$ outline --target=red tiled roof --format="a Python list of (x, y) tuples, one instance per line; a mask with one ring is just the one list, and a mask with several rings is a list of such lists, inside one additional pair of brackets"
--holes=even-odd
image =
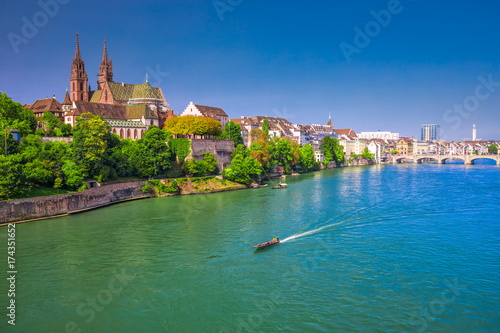
[(213, 118), (217, 116), (220, 117), (228, 117), (228, 115), (220, 108), (207, 106), (201, 105), (195, 105), (195, 107), (204, 115), (202, 116)]
[(29, 108), (35, 113), (42, 113), (46, 111), (55, 112), (62, 112), (62, 107), (60, 103), (54, 98), (49, 98), (41, 100), (36, 100)]

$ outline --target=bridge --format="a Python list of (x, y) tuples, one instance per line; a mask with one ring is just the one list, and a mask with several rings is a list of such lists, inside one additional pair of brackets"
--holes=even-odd
[(473, 155), (475, 154), (469, 155), (431, 155), (433, 154), (425, 155), (420, 155), (414, 154), (416, 155), (412, 155), (394, 156), (392, 158), (392, 163), (401, 163), (405, 160), (413, 160), (413, 163), (421, 163), (425, 160), (434, 160), (441, 164), (445, 164), (446, 160), (458, 159), (463, 160), (465, 165), (473, 165), (475, 160), (480, 159), (490, 159), (496, 161), (496, 164), (500, 166), (500, 155)]

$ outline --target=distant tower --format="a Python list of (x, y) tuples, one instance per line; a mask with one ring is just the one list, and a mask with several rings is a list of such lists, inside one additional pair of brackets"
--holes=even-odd
[(79, 44), (78, 33), (76, 33), (76, 45), (75, 56), (72, 62), (70, 82), (71, 100), (76, 101), (89, 101), (88, 80), (83, 59), (81, 57), (79, 48)]
[(472, 137), (472, 141), (476, 141), (476, 133), (477, 135), (475, 125), (474, 123), (473, 128)]
[(331, 127), (332, 129), (333, 127), (333, 123), (331, 119), (331, 113), (329, 113), (329, 119), (326, 124), (326, 125)]
[(111, 59), (108, 59), (106, 40), (106, 38), (104, 35), (104, 40), (103, 57), (100, 66), (98, 77), (99, 77), (98, 82), (98, 86), (97, 90), (99, 90), (103, 89), (104, 83), (107, 81), (113, 81), (112, 63)]

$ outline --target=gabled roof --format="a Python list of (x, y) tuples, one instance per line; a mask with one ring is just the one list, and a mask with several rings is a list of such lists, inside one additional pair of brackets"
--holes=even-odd
[(99, 90), (95, 91), (91, 91), (90, 94), (90, 102), (97, 103), (99, 103), (102, 95), (102, 90)]
[(126, 105), (126, 115), (127, 119), (141, 119), (143, 115), (146, 119), (158, 119), (158, 118), (155, 113), (151, 110), (147, 104), (128, 104), (130, 105)]
[(145, 129), (146, 127), (142, 122), (129, 120), (123, 120), (109, 119), (105, 119), (106, 122), (112, 127), (123, 127), (134, 128)]
[(35, 113), (42, 113), (46, 111), (55, 112), (60, 112), (62, 111), (62, 107), (60, 103), (54, 98), (49, 98), (41, 100), (37, 100), (28, 108), (30, 109)]
[(134, 85), (130, 84), (118, 83), (110, 81), (106, 81), (109, 87), (112, 95), (115, 100), (126, 101), (133, 99), (140, 99), (144, 98), (151, 99), (159, 99), (163, 100), (163, 97), (161, 93), (160, 88), (156, 88), (152, 87), (148, 82), (141, 84)]
[(207, 106), (201, 105), (196, 105), (195, 103), (195, 107), (203, 114), (203, 116), (212, 118), (217, 117), (228, 117), (228, 115), (220, 108)]
[(357, 137), (355, 131), (349, 128), (347, 129), (336, 129), (332, 131), (339, 136), (344, 135), (349, 137), (352, 138), (356, 139)]

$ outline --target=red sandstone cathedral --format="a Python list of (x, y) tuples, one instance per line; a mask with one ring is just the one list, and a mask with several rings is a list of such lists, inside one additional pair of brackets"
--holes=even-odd
[(25, 106), (33, 111), (39, 119), (46, 110), (51, 112), (65, 122), (74, 126), (77, 116), (89, 112), (101, 116), (110, 124), (112, 131), (123, 138), (140, 139), (149, 126), (154, 125), (162, 127), (166, 119), (174, 115), (168, 104), (160, 87), (154, 88), (147, 81), (142, 84), (130, 84), (113, 82), (113, 75), (112, 61), (108, 57), (106, 41), (104, 36), (103, 57), (99, 69), (97, 85), (97, 90), (91, 91), (88, 82), (88, 78), (85, 68), (85, 64), (80, 53), (79, 36), (77, 32), (75, 56), (71, 64), (70, 94), (66, 91), (65, 99), (61, 105), (54, 97), (36, 101), (31, 105)]

